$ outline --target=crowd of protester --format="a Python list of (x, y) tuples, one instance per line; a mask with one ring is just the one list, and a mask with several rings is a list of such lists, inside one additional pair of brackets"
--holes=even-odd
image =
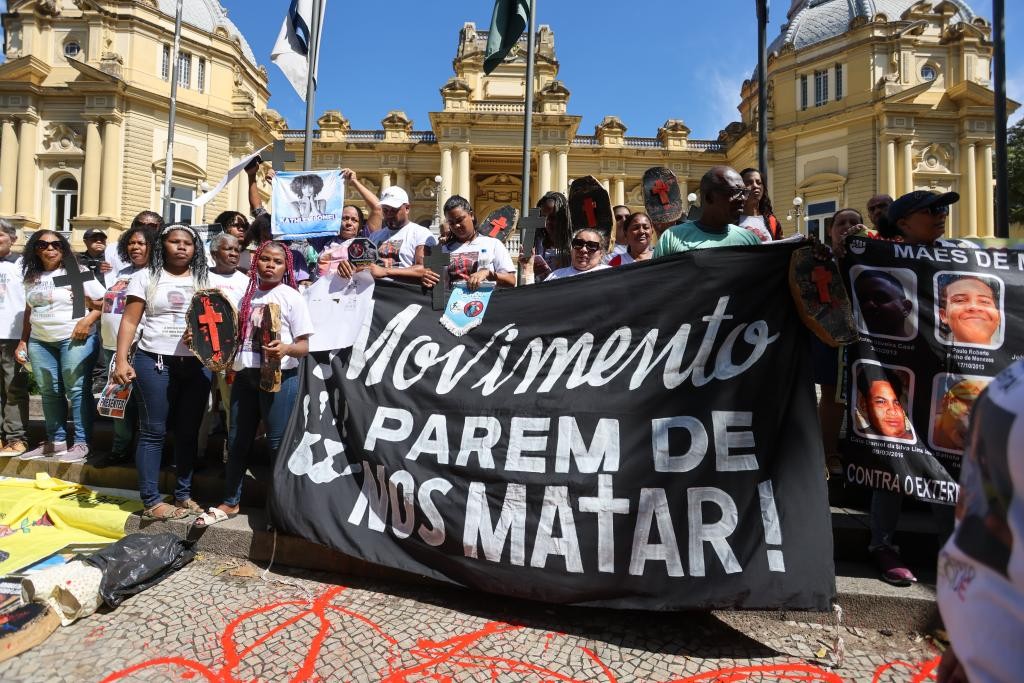
[[(224, 211), (215, 220), (223, 229), (207, 242), (195, 228), (181, 224), (165, 225), (158, 213), (142, 211), (112, 245), (103, 230), (91, 229), (84, 234), (85, 251), (75, 255), (66, 238), (54, 230), (36, 230), (17, 255), (18, 231), (0, 219), (0, 456), (79, 463), (89, 457), (95, 408), (90, 379), (95, 368), (102, 379), (135, 387), (124, 418), (114, 421), (112, 446), (103, 461), (109, 465), (134, 461), (145, 516), (156, 519), (195, 517), (199, 527), (217, 523), (238, 514), (247, 459), (262, 425), (271, 452), (279, 447), (298, 390), (297, 361), (306, 354), (314, 329), (301, 287), (334, 271), (346, 278), (364, 270), (373, 277), (435, 287), (441, 275), (425, 265), (427, 254), (438, 247), (449, 256), (448, 280), (474, 290), (483, 286), (516, 287), (516, 263), (503, 242), (477, 231), (477, 217), (467, 198), (452, 195), (444, 204), (441, 238), (410, 219), (410, 199), (404, 189), (392, 186), (375, 197), (348, 168), (342, 173), (368, 207), (344, 206), (339, 235), (288, 244), (272, 239), (270, 215), (263, 206), (253, 166), (249, 170), (251, 220), (241, 211)], [(612, 234), (590, 229), (571, 230), (566, 196), (549, 192), (537, 202), (546, 228), (516, 256), (531, 268), (536, 283), (596, 273), (695, 249), (760, 244), (784, 237), (759, 171), (717, 166), (700, 179), (700, 218), (657, 226), (647, 213), (616, 205)], [(894, 200), (886, 195), (874, 195), (865, 206), (868, 226), (858, 208), (840, 208), (829, 223), (828, 241), (831, 257), (842, 258), (846, 238), (853, 235), (918, 245), (974, 247), (973, 243), (946, 238), (948, 212), (957, 195), (915, 191)], [(185, 312), (196, 290), (217, 288), (239, 309), (239, 350), (232, 371), (212, 373), (189, 351)], [(815, 380), (822, 390), (819, 411), (827, 469), (837, 470), (844, 409), (840, 378), (843, 353), (814, 340), (811, 351)], [(903, 505), (902, 495), (874, 490), (871, 501), (871, 552), (885, 581), (906, 586), (917, 580), (899, 553), (894, 537)], [(191, 498), (191, 481), (198, 453), (212, 428), (210, 415), (217, 415), (226, 434), (224, 496), (218, 506), (205, 508)], [(29, 374), (41, 396), (46, 438), (39, 444), (27, 443)], [(262, 348), (257, 332), (268, 302), (281, 310), (281, 340)], [(176, 483), (170, 503), (158, 491), (162, 453), (171, 434)], [(377, 249), (377, 263), (356, 266), (347, 259), (347, 249), (358, 236), (368, 238)], [(84, 279), (85, 306), (75, 307), (71, 284), (56, 284), (71, 264), (94, 277)], [(281, 362), (281, 391), (262, 390), (259, 370), (265, 358)], [(864, 377), (863, 396), (892, 385), (894, 377)], [(886, 283), (876, 283), (861, 299), (886, 297)], [(939, 521), (944, 529), (952, 528), (952, 515), (942, 514)], [(888, 309), (899, 317), (898, 301)], [(69, 407), (73, 431), (67, 431)]]

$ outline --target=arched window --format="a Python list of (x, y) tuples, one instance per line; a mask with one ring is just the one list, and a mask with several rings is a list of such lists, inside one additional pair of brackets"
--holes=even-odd
[(74, 178), (65, 176), (54, 183), (52, 190), (52, 228), (59, 231), (70, 231), (70, 221), (78, 215), (78, 183)]

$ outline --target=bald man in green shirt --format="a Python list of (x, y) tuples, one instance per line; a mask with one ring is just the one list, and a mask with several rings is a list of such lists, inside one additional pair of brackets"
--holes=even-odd
[(666, 255), (698, 249), (742, 245), (756, 245), (761, 244), (755, 234), (736, 225), (742, 213), (748, 191), (739, 173), (733, 168), (726, 166), (714, 166), (701, 178), (700, 189), (702, 201), (702, 215), (698, 221), (688, 221), (670, 228), (661, 235), (653, 255), (655, 259)]

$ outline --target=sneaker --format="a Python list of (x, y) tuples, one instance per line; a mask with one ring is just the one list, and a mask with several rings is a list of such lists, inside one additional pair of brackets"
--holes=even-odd
[(87, 445), (83, 443), (74, 445), (63, 454), (59, 455), (57, 458), (57, 462), (62, 463), (73, 463), (85, 461), (90, 451)]
[(896, 549), (888, 546), (882, 546), (872, 551), (872, 555), (881, 573), (881, 578), (889, 584), (900, 587), (906, 587), (917, 582), (917, 578), (906, 565)]
[(14, 441), (6, 444), (0, 451), (0, 457), (13, 457), (20, 456), (27, 451), (27, 445), (21, 441)]
[(62, 455), (67, 452), (67, 447), (66, 442), (49, 442), (47, 441), (33, 449), (23, 453), (16, 458), (20, 460), (31, 460)]

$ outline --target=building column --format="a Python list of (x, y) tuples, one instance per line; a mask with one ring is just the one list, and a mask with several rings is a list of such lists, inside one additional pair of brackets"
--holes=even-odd
[(913, 166), (912, 162), (913, 156), (913, 143), (910, 139), (903, 142), (903, 156), (902, 160), (903, 170), (903, 190), (900, 194), (905, 194), (913, 191), (914, 186), (913, 179)]
[(407, 178), (405, 169), (400, 168), (396, 170), (396, 177), (397, 175), (396, 183), (397, 185), (408, 192), (410, 188), (406, 187), (406, 182)]
[(557, 171), (555, 183), (555, 190), (564, 193), (568, 192), (567, 150), (559, 150), (557, 153)]
[(535, 194), (538, 198), (551, 190), (551, 156), (549, 150), (545, 149), (540, 152), (539, 158), (537, 190)]
[(16, 122), (11, 118), (5, 118), (2, 122), (2, 132), (0, 132), (0, 217), (10, 217), (15, 212), (15, 200), (17, 188), (17, 178), (18, 172), (17, 168), (19, 152), (18, 141), (14, 126)]
[(441, 203), (445, 201), (453, 194), (452, 189), (453, 180), (452, 151), (450, 147), (444, 147), (441, 151), (442, 155), (441, 160), (441, 170), (440, 175), (442, 176), (441, 193)]
[(383, 171), (381, 177), (381, 190), (382, 192), (386, 189), (392, 186), (392, 180), (390, 171)]
[(679, 178), (677, 179), (680, 191), (680, 195), (682, 200), (683, 212), (681, 216), (681, 220), (685, 220), (690, 208), (690, 203), (688, 199), (689, 192), (688, 185), (688, 179), (684, 178)]
[(896, 154), (895, 140), (890, 139), (885, 142), (885, 168), (886, 172), (885, 185), (886, 193), (893, 198), (897, 197), (896, 170), (896, 162), (895, 158)]
[(995, 237), (995, 216), (993, 170), (993, 148), (992, 144), (985, 144), (982, 159), (982, 171), (981, 175), (982, 189), (981, 237)]
[(22, 118), (19, 135), (16, 206), (16, 213), (25, 217), (33, 217), (37, 215), (36, 186), (37, 173), (35, 160), (36, 140), (36, 119)]
[(468, 147), (464, 146), (458, 149), (458, 193), (472, 203), (470, 195), (470, 151)]
[(614, 191), (612, 201), (613, 206), (616, 205), (625, 205), (625, 179), (620, 176), (615, 179)]
[[(249, 215), (248, 176), (244, 171), (236, 177), (235, 198), (234, 207), (229, 207), (247, 216)], [(240, 158), (232, 164), (236, 163), (248, 155), (244, 153), (240, 153)]]
[(113, 120), (105, 120), (103, 128), (103, 145), (101, 178), (102, 182), (100, 202), (100, 215), (117, 220), (120, 218), (120, 203), (121, 175), (120, 171), (121, 149), (121, 135), (120, 122)]
[(965, 183), (966, 207), (966, 221), (964, 227), (966, 231), (965, 237), (977, 237), (977, 189), (975, 144), (971, 143), (966, 146), (966, 156), (963, 164), (964, 168), (961, 174), (961, 179)]
[(600, 183), (606, 192), (610, 193), (610, 181), (608, 177), (604, 177), (599, 179)]
[(85, 158), (83, 167), (80, 204), (80, 217), (94, 217), (98, 215), (101, 180), (101, 139), (97, 120), (91, 119), (86, 122)]

